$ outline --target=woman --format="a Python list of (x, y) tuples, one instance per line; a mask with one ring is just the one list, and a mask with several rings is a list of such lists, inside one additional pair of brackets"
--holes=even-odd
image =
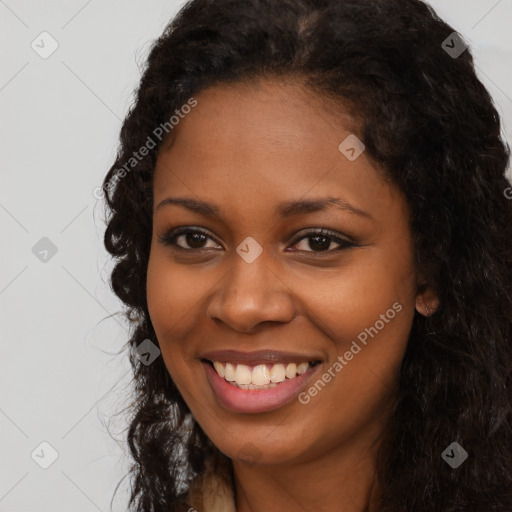
[(134, 458), (131, 504), (146, 511), (253, 512), (284, 510), (396, 512), (512, 511), (511, 405), (512, 337), (512, 203), (506, 196), (509, 149), (500, 136), (500, 120), (487, 91), (475, 75), (471, 53), (459, 35), (419, 0), (192, 0), (183, 8), (151, 50), (135, 103), (122, 127), (119, 155), (103, 182), (110, 214), (105, 235), (106, 249), (118, 259), (111, 277), (112, 288), (125, 304), (134, 329), (129, 344), (136, 385), (136, 398), (127, 440)]

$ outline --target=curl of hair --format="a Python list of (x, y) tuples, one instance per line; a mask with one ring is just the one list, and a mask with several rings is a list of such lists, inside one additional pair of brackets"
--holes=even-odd
[[(193, 0), (186, 4), (151, 48), (134, 102), (122, 126), (117, 158), (104, 180), (109, 217), (104, 239), (106, 249), (118, 260), (110, 277), (112, 289), (128, 308), (127, 316), (135, 327), (128, 343), (137, 396), (127, 438), (133, 458), (131, 504), (146, 512), (167, 512), (181, 509), (184, 495), (193, 478), (204, 470), (205, 458), (216, 450), (191, 414), (160, 358), (147, 367), (134, 355), (137, 345), (147, 338), (158, 344), (147, 309), (145, 284), (152, 232), (152, 178), (160, 143), (113, 187), (109, 186), (115, 174), (147, 140), (154, 130), (193, 96), (209, 86), (273, 77), (302, 83), (321, 98), (339, 100), (361, 123), (360, 138), (366, 143), (366, 153), (387, 178), (400, 186), (411, 208), (411, 225), (419, 268), (438, 294), (441, 306), (428, 319), (416, 313), (401, 370), (395, 409), (385, 430), (377, 474), (383, 490), (380, 512), (510, 512), (512, 508), (512, 299), (512, 202), (505, 197), (510, 149), (501, 137), (500, 118), (486, 89), (477, 78), (470, 49), (455, 60), (442, 49), (442, 42), (455, 31), (420, 0)], [(457, 470), (450, 468), (440, 456), (446, 447), (457, 440), (470, 456)]]

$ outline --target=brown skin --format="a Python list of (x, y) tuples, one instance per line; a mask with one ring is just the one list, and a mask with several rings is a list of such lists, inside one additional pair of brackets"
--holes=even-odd
[[(407, 201), (396, 186), (382, 179), (365, 153), (351, 163), (337, 147), (356, 127), (346, 112), (337, 113), (304, 87), (267, 78), (258, 83), (214, 86), (195, 96), (199, 104), (171, 132), (172, 138), (161, 148), (155, 172), (153, 234), (147, 281), (147, 304), (167, 368), (202, 429), (219, 449), (234, 461), (237, 512), (270, 512), (294, 509), (321, 512), (374, 510), (378, 494), (375, 478), (375, 453), (390, 406), (416, 308), (422, 315), (436, 309), (437, 299), (416, 268)], [(208, 382), (200, 358), (206, 351), (220, 349), (250, 351), (269, 348), (314, 355), (323, 360), (310, 386), (348, 350), (353, 340), (398, 301), (403, 308), (306, 406), (295, 400), (274, 411), (244, 415), (226, 410), (218, 402)], [(334, 207), (281, 219), (273, 210), (282, 200), (340, 197), (372, 216), (371, 220)], [(192, 197), (219, 205), (222, 217), (207, 217), (177, 205), (155, 206), (168, 197)], [(182, 234), (174, 242), (186, 249), (180, 251), (158, 241), (169, 229), (190, 225), (208, 230), (208, 237), (196, 241)], [(336, 250), (340, 245), (328, 237), (323, 248), (305, 232), (324, 227), (360, 245)], [(250, 235), (263, 247), (263, 253), (250, 265), (234, 251)], [(257, 447), (256, 461), (246, 456), (248, 442)]]

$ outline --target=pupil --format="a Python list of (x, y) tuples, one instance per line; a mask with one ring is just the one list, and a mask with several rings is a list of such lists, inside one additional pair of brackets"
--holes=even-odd
[[(311, 249), (315, 250), (315, 246), (316, 244), (316, 248), (321, 250), (324, 249), (324, 250), (328, 249), (328, 248), (330, 244), (330, 240), (325, 236), (319, 235), (317, 236), (311, 237), (309, 240), (309, 245)], [(318, 240), (323, 240), (323, 242), (318, 243), (317, 244)], [(312, 241), (316, 241), (314, 242), (312, 244)]]
[(204, 242), (205, 235), (200, 234), (196, 233), (188, 233), (186, 236), (187, 244), (192, 247), (197, 248), (201, 248), (201, 242)]

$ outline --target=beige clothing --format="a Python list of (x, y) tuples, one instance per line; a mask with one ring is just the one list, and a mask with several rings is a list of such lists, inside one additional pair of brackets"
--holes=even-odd
[(222, 455), (217, 457), (207, 460), (204, 472), (193, 481), (188, 492), (188, 502), (190, 506), (198, 512), (236, 512), (234, 494), (234, 487), (232, 473), (232, 462), (226, 457)]

